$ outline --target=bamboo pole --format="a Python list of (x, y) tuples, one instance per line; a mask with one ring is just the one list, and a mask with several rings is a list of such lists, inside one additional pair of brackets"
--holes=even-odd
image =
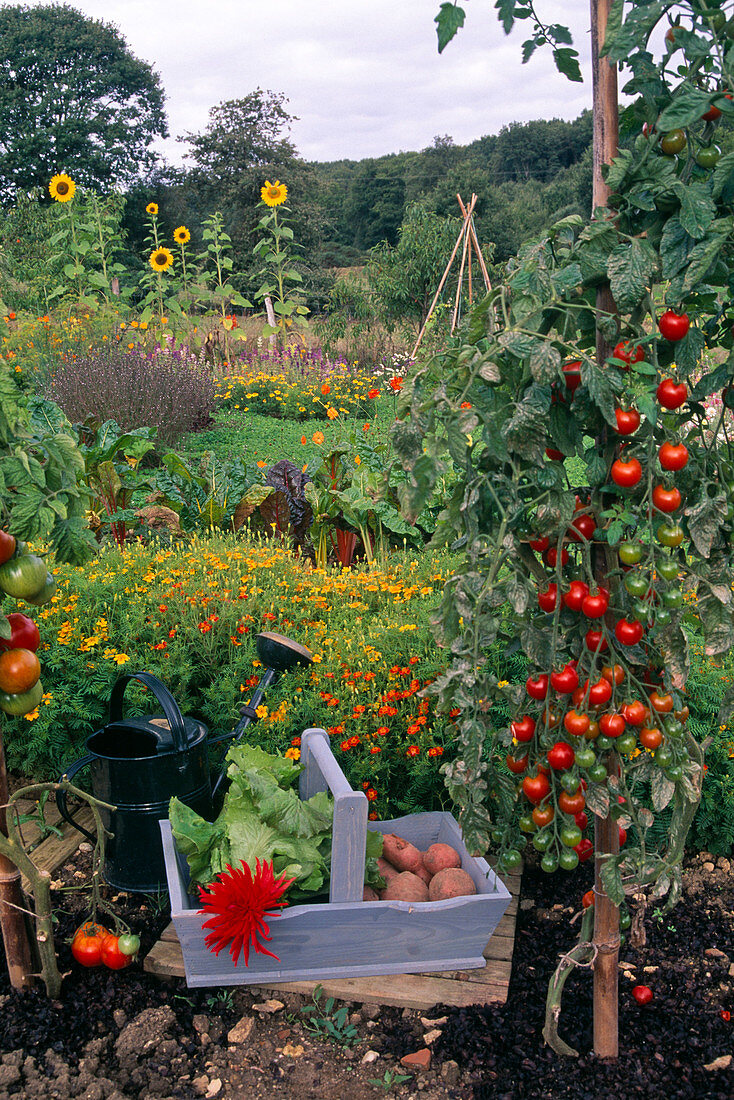
[[(492, 288), (490, 279), (474, 225), (473, 219), (471, 217), (469, 231), (471, 236), (471, 240), (481, 269), (487, 291), (491, 292)], [(467, 218), (467, 209), (460, 195), (457, 192), (457, 197), (463, 216)], [(473, 203), (477, 202), (477, 197), (474, 193), (472, 196)]]
[[(21, 871), (4, 853), (0, 852), (0, 924), (11, 985), (16, 989), (25, 989), (33, 984), (33, 956), (24, 913), (26, 906), (21, 886)], [(7, 812), (8, 796), (8, 782), (2, 735), (2, 727), (0, 723), (0, 835), (8, 836)]]
[[(595, 815), (595, 873), (594, 944), (595, 948), (593, 1002), (594, 1051), (599, 1058), (618, 1058), (618, 1006), (619, 910), (606, 895), (601, 878), (601, 870), (607, 857), (617, 855), (619, 848), (618, 825), (610, 813), (605, 820)], [(618, 132), (617, 69), (600, 56), (612, 0), (590, 0), (593, 92), (593, 210), (606, 205), (610, 193), (602, 177), (602, 166), (612, 161), (617, 154)], [(616, 308), (609, 285), (605, 283), (598, 288), (596, 301), (597, 313), (614, 313)], [(601, 366), (612, 350), (597, 327), (596, 340), (597, 363)], [(607, 569), (602, 548), (597, 548), (596, 571), (605, 578)], [(607, 762), (610, 773), (617, 770), (617, 753), (610, 752)]]
[[(426, 328), (435, 308), (442, 289), (447, 279), (457, 252), (461, 244), (468, 227), (469, 218), (465, 216), (465, 219), (442, 277), (435, 295), (411, 353), (411, 359), (414, 359), (425, 332)], [(476, 196), (473, 196), (473, 200), (470, 206), (470, 212), (472, 212), (476, 201)]]
[(464, 229), (464, 235), (462, 255), (457, 285), (456, 295), (450, 331), (452, 335), (457, 323), (459, 312), (461, 293), (468, 248), (470, 243), (470, 235), (468, 231), (468, 220), (465, 218)]

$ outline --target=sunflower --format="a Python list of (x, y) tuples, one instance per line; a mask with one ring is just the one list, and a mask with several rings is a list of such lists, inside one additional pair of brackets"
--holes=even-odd
[(173, 235), (175, 241), (179, 244), (185, 244), (189, 242), (191, 238), (190, 231), (183, 225), (175, 228)]
[(154, 202), (150, 202), (146, 207), (146, 213), (152, 216), (157, 216), (158, 212), (158, 205)]
[(274, 207), (283, 203), (287, 197), (287, 187), (278, 180), (273, 184), (266, 180), (265, 184), (261, 189), (261, 198), (264, 203), (270, 207)]
[(51, 180), (49, 186), (49, 191), (51, 196), (55, 201), (63, 203), (70, 201), (74, 196), (76, 189), (76, 184), (65, 172), (54, 176)]
[(169, 249), (164, 247), (159, 247), (151, 253), (149, 260), (150, 266), (158, 273), (166, 271), (172, 266), (174, 259), (173, 255)]

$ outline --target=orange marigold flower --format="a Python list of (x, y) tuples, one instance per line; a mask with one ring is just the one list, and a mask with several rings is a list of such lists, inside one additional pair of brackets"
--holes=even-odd
[(307, 443), (307, 439), (305, 435), (304, 434), (301, 438), (301, 444), (304, 445)]
[(331, 420), (337, 419), (339, 414), (337, 409), (331, 406), (327, 410), (327, 417)]
[(416, 745), (412, 745), (407, 748), (406, 755), (409, 757), (414, 757), (419, 755), (420, 751), (419, 747)]
[(420, 726), (416, 723), (414, 723), (407, 727), (407, 731), (408, 735), (414, 736), (420, 732)]
[(395, 376), (390, 380), (389, 384), (392, 390), (396, 393), (400, 391), (403, 386), (404, 382), (403, 377)]
[[(379, 390), (375, 388), (371, 388), (367, 395), (369, 399), (376, 399), (379, 395)], [(364, 429), (367, 430), (367, 425)]]
[(343, 741), (342, 741), (340, 746), (341, 750), (347, 752), (350, 748), (350, 742), (347, 740)]
[(276, 615), (271, 612), (265, 612), (262, 617), (264, 620), (273, 621), (276, 619)]
[(358, 736), (354, 736), (349, 739), (349, 743), (350, 747), (355, 747), (360, 744), (360, 739)]
[(428, 757), (435, 757), (443, 755), (443, 748), (439, 746), (435, 746), (428, 750)]
[(212, 629), (211, 623), (207, 622), (202, 622), (197, 625), (201, 633), (204, 634), (208, 632)]
[(164, 613), (168, 610), (167, 606), (168, 605), (163, 604), (159, 605), (159, 612)]
[(412, 665), (418, 663), (420, 659), (418, 656), (411, 656), (408, 663)]
[(372, 746), (370, 749), (370, 753), (373, 754), (378, 754), (382, 751), (380, 746)]
[(389, 728), (385, 726), (381, 726), (377, 729), (376, 733), (381, 736), (386, 736), (389, 732)]
[(324, 383), (321, 387), (321, 394), (325, 396), (331, 392), (331, 388), (328, 383)]
[(298, 736), (291, 739), (291, 745), (298, 747), (300, 747), (301, 743), (301, 738), (302, 737)]
[(259, 467), (258, 468), (262, 469), (266, 467), (267, 463), (261, 460), (260, 460), (255, 464)]
[(375, 811), (371, 811), (368, 816), (370, 820), (376, 820), (378, 819), (378, 815)]
[(470, 402), (461, 402), (460, 408), (463, 409), (470, 409), (472, 406)]
[(461, 712), (459, 708), (452, 708), (449, 712), (449, 717), (454, 718), (459, 716)]
[(315, 431), (312, 436), (312, 441), (317, 445), (323, 444), (325, 437), (321, 431)]
[(378, 797), (377, 791), (372, 788), (368, 788), (366, 792), (366, 796), (369, 801), (375, 801)]

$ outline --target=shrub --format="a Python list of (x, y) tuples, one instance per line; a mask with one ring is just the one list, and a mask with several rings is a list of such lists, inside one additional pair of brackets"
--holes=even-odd
[(97, 347), (82, 355), (65, 357), (51, 375), (46, 394), (57, 402), (72, 422), (81, 422), (91, 417), (103, 422), (113, 419), (126, 431), (156, 425), (160, 440), (170, 443), (185, 433), (205, 426), (210, 422), (214, 399), (214, 383), (209, 368), (197, 361), (187, 349), (170, 345), (148, 352), (137, 346), (124, 348), (114, 344)]

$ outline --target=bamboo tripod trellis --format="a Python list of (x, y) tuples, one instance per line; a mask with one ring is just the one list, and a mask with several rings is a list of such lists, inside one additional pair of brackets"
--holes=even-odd
[(492, 291), (491, 283), (474, 224), (473, 213), (478, 197), (473, 193), (467, 206), (463, 201), (461, 195), (457, 193), (457, 198), (463, 217), (462, 226), (435, 295), (411, 353), (411, 359), (415, 357), (449, 274), (460, 247), (462, 251), (455, 302), (452, 317), (450, 332), (454, 332), (458, 319), (465, 270), (468, 277), (468, 301), (471, 306), (473, 299), (472, 252), (476, 255), (487, 292)]

